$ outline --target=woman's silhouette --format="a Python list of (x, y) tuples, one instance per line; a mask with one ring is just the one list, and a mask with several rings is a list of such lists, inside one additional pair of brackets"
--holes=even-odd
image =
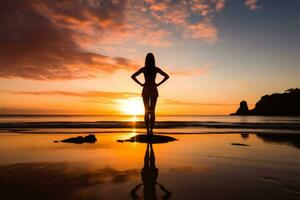
[[(157, 87), (166, 81), (169, 77), (165, 72), (160, 69), (161, 68), (156, 67), (154, 55), (152, 53), (148, 53), (145, 60), (145, 66), (140, 69), (131, 76), (132, 79), (136, 82), (143, 87), (142, 95), (144, 104), (145, 112), (144, 119), (147, 130), (147, 134), (153, 134), (153, 129), (155, 121), (155, 108), (158, 95), (158, 92)], [(141, 83), (136, 77), (141, 74), (142, 72), (144, 75), (145, 82)], [(155, 82), (156, 77), (157, 73), (161, 74), (164, 78), (158, 83)]]

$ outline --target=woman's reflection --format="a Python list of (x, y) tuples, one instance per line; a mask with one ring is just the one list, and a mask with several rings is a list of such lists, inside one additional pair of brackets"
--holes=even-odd
[(144, 188), (143, 193), (145, 200), (156, 200), (157, 198), (156, 189), (156, 185), (158, 185), (160, 189), (160, 190), (164, 192), (164, 194), (161, 199), (169, 199), (171, 196), (171, 192), (170, 192), (161, 184), (157, 182), (158, 174), (158, 168), (156, 168), (155, 163), (155, 157), (153, 149), (152, 143), (147, 143), (147, 147), (144, 159), (144, 166), (141, 172), (142, 183), (136, 185), (134, 189), (133, 188), (130, 194), (132, 199), (137, 200), (135, 199), (139, 199), (139, 196), (136, 194), (139, 189), (143, 184)]

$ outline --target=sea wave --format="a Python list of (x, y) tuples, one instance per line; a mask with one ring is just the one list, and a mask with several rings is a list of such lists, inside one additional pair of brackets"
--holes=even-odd
[[(200, 121), (202, 122), (196, 121), (160, 121), (155, 123), (155, 128), (163, 129), (170, 128), (197, 128), (234, 129), (262, 129), (285, 130), (293, 130), (300, 131), (300, 123), (256, 123), (244, 122), (240, 123), (236, 122), (235, 123), (227, 122), (212, 122), (208, 121), (206, 122)], [(30, 128), (45, 128), (49, 129), (54, 128), (74, 128), (72, 129), (81, 128), (107, 128), (111, 129), (118, 128), (144, 128), (144, 122), (140, 121), (135, 122), (117, 121), (99, 121), (95, 122), (34, 122), (12, 123), (0, 123), (0, 129)]]

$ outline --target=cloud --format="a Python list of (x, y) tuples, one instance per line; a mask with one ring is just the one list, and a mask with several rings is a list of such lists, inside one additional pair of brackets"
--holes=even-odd
[(239, 84), (240, 86), (247, 87), (251, 86), (253, 84), (249, 81), (240, 81)]
[(192, 69), (190, 70), (174, 70), (170, 71), (171, 76), (172, 75), (179, 76), (189, 76), (202, 75), (206, 73), (206, 71), (202, 69)]
[(245, 0), (245, 6), (252, 10), (256, 10), (260, 8), (260, 7), (262, 7), (257, 4), (258, 2), (258, 0)]
[(167, 10), (167, 5), (163, 3), (158, 3), (156, 4), (152, 3), (150, 7), (151, 10), (157, 12), (163, 12)]
[[(214, 0), (210, 1), (202, 0), (180, 1), (175, 1), (164, 0), (160, 1), (148, 1), (149, 10), (153, 18), (159, 23), (165, 24), (169, 25), (174, 26), (175, 30), (179, 30), (180, 35), (184, 39), (192, 39), (207, 42), (211, 44), (217, 41), (218, 35), (218, 30), (212, 22), (214, 15), (217, 11), (221, 11), (224, 7), (225, 1), (221, 0)], [(191, 18), (196, 18), (197, 16), (198, 20), (191, 20)]]
[(140, 96), (140, 94), (131, 92), (119, 92), (99, 91), (86, 91), (76, 92), (62, 91), (57, 90), (53, 91), (1, 91), (2, 93), (6, 93), (18, 95), (31, 95), (40, 96), (44, 95), (57, 96), (70, 96), (74, 97), (91, 98), (106, 98), (110, 99), (121, 98), (126, 98)]
[(182, 101), (170, 99), (165, 99), (164, 104), (175, 105), (193, 106), (236, 106), (239, 104), (234, 104), (218, 103), (206, 103), (196, 102)]
[(202, 40), (206, 42), (211, 44), (217, 41), (218, 37), (218, 31), (216, 27), (212, 25), (212, 24), (208, 18), (205, 19), (207, 20), (204, 20), (195, 24), (188, 25), (185, 30), (184, 33), (184, 37), (187, 38), (192, 38), (198, 40)]
[(225, 5), (225, 0), (217, 0), (216, 3), (215, 10), (218, 11), (222, 11), (224, 9)]
[[(125, 58), (115, 58), (84, 50), (76, 39), (78, 32), (82, 31), (93, 16), (100, 28), (110, 21), (114, 24), (120, 23), (114, 20), (118, 16), (114, 16), (117, 9), (112, 6), (105, 8), (106, 12), (91, 12), (93, 7), (82, 6), (75, 3), (69, 5), (68, 1), (37, 1), (44, 3), (41, 5), (33, 5), (29, 3), (34, 1), (28, 1), (12, 0), (1, 5), (0, 12), (1, 25), (0, 44), (0, 78), (12, 78), (16, 77), (28, 79), (43, 80), (69, 79), (88, 78), (93, 78), (102, 72), (106, 72), (111, 73), (119, 69), (130, 70), (136, 69), (136, 64)], [(50, 12), (50, 7), (57, 12)], [(48, 12), (53, 14), (47, 14)]]
[[(214, 23), (216, 13), (223, 11), (227, 0), (191, 0), (187, 1), (167, 0), (54, 0), (33, 1), (11, 0), (1, 4), (0, 11), (0, 78), (10, 79), (15, 78), (20, 78), (38, 80), (58, 80), (95, 78), (102, 73), (113, 73), (119, 70), (127, 70), (132, 71), (137, 68), (137, 63), (125, 57), (114, 57), (101, 54), (101, 50), (125, 47), (129, 49), (138, 45), (157, 47), (169, 47), (182, 41), (193, 40), (213, 44), (219, 40), (218, 29)], [(245, 0), (245, 5), (251, 9), (258, 9), (257, 0)]]
[(171, 75), (180, 76), (193, 76), (202, 75), (208, 72), (210, 69), (212, 65), (213, 64), (206, 64), (204, 65), (200, 68), (195, 69), (179, 70), (171, 70), (170, 73)]
[(124, 40), (128, 35), (127, 31), (130, 27), (125, 22), (125, 18), (127, 1), (105, 0), (60, 0), (62, 1), (54, 0), (55, 1), (46, 0), (32, 3), (35, 11), (51, 20), (51, 22), (57, 27), (72, 31), (72, 37), (80, 46), (85, 47), (92, 45), (95, 43), (99, 44), (114, 43)]

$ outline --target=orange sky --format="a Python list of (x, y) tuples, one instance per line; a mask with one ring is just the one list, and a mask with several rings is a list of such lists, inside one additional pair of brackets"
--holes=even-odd
[(142, 88), (131, 80), (130, 76), (134, 71), (143, 66), (145, 55), (149, 52), (154, 53), (157, 65), (170, 75), (170, 79), (159, 87), (159, 97), (157, 107), (157, 114), (181, 115), (210, 114), (229, 114), (236, 110), (241, 100), (247, 100), (251, 108), (265, 94), (284, 91), (289, 88), (299, 87), (300, 81), (298, 76), (300, 59), (296, 52), (300, 52), (300, 45), (299, 2), (295, 1), (287, 5), (281, 1), (221, 0), (192, 0), (188, 1), (146, 0), (121, 1), (117, 0), (55, 1), (26, 1), (16, 0), (3, 3), (0, 9), (1, 28), (0, 43), (0, 114), (129, 114), (128, 109), (135, 110), (141, 109), (142, 104), (140, 96)]

